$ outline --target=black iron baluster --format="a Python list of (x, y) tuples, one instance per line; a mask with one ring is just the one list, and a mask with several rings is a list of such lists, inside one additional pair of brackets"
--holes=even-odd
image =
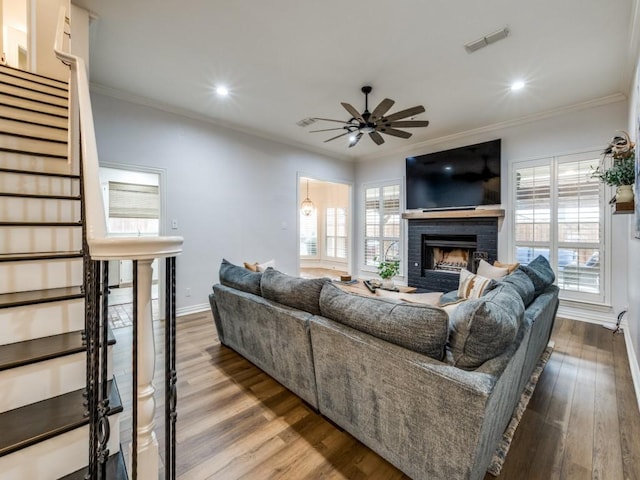
[(137, 480), (138, 428), (138, 260), (133, 260), (133, 300), (132, 355), (133, 381), (132, 396), (132, 452), (131, 456), (132, 480)]
[(176, 442), (175, 435), (177, 414), (176, 410), (177, 402), (177, 381), (175, 345), (176, 327), (176, 308), (175, 257), (166, 258), (165, 286), (165, 317), (165, 478), (175, 480), (175, 468)]
[(98, 371), (97, 366), (98, 359), (97, 354), (96, 329), (96, 304), (98, 300), (96, 297), (96, 290), (98, 262), (88, 261), (86, 272), (85, 301), (85, 308), (86, 350), (87, 360), (86, 364), (87, 370), (87, 383), (86, 388), (87, 396), (86, 400), (89, 419), (89, 462), (87, 475), (84, 477), (92, 480), (96, 478), (97, 472), (96, 468), (97, 450), (96, 440), (97, 436), (97, 385), (98, 381), (97, 376)]
[(108, 416), (110, 411), (108, 385), (108, 273), (108, 261), (100, 261), (101, 269), (101, 284), (97, 286), (100, 295), (101, 309), (100, 322), (96, 322), (101, 328), (100, 343), (101, 347), (100, 354), (100, 396), (98, 408), (97, 451), (100, 472), (99, 479), (106, 480), (106, 466), (109, 455), (108, 444), (110, 436), (110, 428)]

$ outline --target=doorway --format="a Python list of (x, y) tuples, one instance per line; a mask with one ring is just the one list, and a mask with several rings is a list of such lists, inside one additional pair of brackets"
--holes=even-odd
[(351, 243), (352, 238), (351, 227), (351, 185), (337, 182), (327, 181), (306, 176), (299, 176), (298, 190), (300, 202), (299, 217), (299, 275), (304, 278), (312, 278), (327, 277), (336, 279), (351, 272)]
[[(108, 235), (112, 237), (157, 236), (161, 234), (161, 172), (144, 169), (144, 171), (129, 169), (139, 167), (122, 167), (100, 166), (99, 175), (103, 196)], [(129, 260), (114, 260), (109, 262), (109, 318), (112, 328), (131, 326), (133, 317), (133, 262)], [(159, 270), (159, 263), (157, 259), (152, 264), (153, 271), (152, 282), (152, 310), (154, 319), (159, 318), (159, 310), (161, 291), (161, 276)]]
[(9, 66), (24, 70), (28, 70), (27, 48), (28, 42), (28, 33), (27, 29), (28, 21), (28, 4), (27, 0), (0, 0), (0, 21), (2, 28), (2, 32), (0, 40), (0, 54), (4, 63)]

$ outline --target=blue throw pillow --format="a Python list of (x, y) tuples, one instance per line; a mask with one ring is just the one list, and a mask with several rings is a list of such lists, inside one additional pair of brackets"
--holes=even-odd
[(534, 285), (535, 291), (535, 296), (537, 296), (555, 281), (555, 275), (549, 263), (546, 258), (542, 256), (538, 256), (531, 262), (527, 265), (522, 265), (518, 268), (521, 270), (530, 278)]
[(223, 259), (220, 267), (219, 274), (220, 283), (228, 287), (261, 296), (261, 290), (260, 286), (262, 274), (263, 273), (253, 272), (245, 268), (233, 264), (224, 259)]
[(514, 272), (501, 279), (497, 284), (508, 284), (512, 286), (521, 298), (525, 306), (526, 307), (533, 302), (536, 296), (534, 283), (524, 271), (517, 269)]

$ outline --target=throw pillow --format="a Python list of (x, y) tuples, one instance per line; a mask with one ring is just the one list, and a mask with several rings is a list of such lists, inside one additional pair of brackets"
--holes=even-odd
[(517, 263), (506, 263), (500, 262), (496, 260), (493, 265), (496, 267), (503, 268), (507, 268), (509, 274), (514, 272), (518, 267), (520, 264), (516, 262)]
[(490, 283), (492, 279), (477, 275), (465, 269), (461, 269), (460, 274), (458, 293), (458, 297), (466, 299), (471, 298), (479, 298)]
[(233, 264), (224, 259), (223, 258), (219, 271), (219, 278), (222, 285), (256, 295), (261, 295), (260, 282), (261, 284), (261, 273), (253, 272), (242, 267)]
[(304, 279), (287, 275), (272, 268), (269, 268), (263, 272), (260, 287), (264, 298), (283, 304), (287, 306), (308, 312), (316, 315), (320, 315), (319, 299), (322, 288), (325, 283), (330, 282), (329, 278), (308, 279)]
[(273, 259), (263, 263), (256, 263), (257, 271), (259, 272), (263, 272), (267, 270), (267, 268), (276, 268), (276, 263), (274, 259)]
[(359, 296), (348, 293), (329, 282), (323, 287), (320, 298), (320, 308), (323, 316), (381, 339), (439, 360), (443, 359), (448, 332), (448, 316), (445, 311), (435, 306), (395, 302), (380, 298)]
[(243, 266), (247, 269), (254, 272), (258, 272), (258, 262), (251, 264), (247, 262), (243, 262)]
[(555, 279), (555, 275), (547, 259), (540, 255), (527, 265), (522, 265), (519, 267), (533, 282), (535, 289), (535, 295), (537, 296), (544, 290), (553, 283)]
[(500, 280), (497, 285), (503, 284), (507, 284), (511, 285), (521, 298), (526, 308), (535, 298), (535, 288), (533, 283), (529, 277), (521, 270), (517, 270)]
[(474, 369), (480, 366), (485, 362), (499, 355), (515, 340), (524, 316), (524, 305), (519, 295), (508, 285), (500, 285), (481, 298), (469, 300), (460, 304), (451, 314), (450, 325), (449, 345), (455, 367), (466, 369)]
[(480, 260), (477, 270), (477, 274), (484, 277), (492, 279), (496, 279), (501, 278), (505, 276), (509, 273), (507, 267), (501, 267), (493, 266), (484, 260)]

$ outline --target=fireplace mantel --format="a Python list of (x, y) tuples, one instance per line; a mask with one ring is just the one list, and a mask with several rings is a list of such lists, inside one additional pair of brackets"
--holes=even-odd
[(406, 212), (402, 214), (402, 218), (410, 220), (421, 219), (435, 219), (458, 218), (479, 218), (504, 217), (506, 212), (502, 209), (476, 209), (474, 210), (457, 210), (435, 211), (430, 211), (424, 212), (418, 211)]

